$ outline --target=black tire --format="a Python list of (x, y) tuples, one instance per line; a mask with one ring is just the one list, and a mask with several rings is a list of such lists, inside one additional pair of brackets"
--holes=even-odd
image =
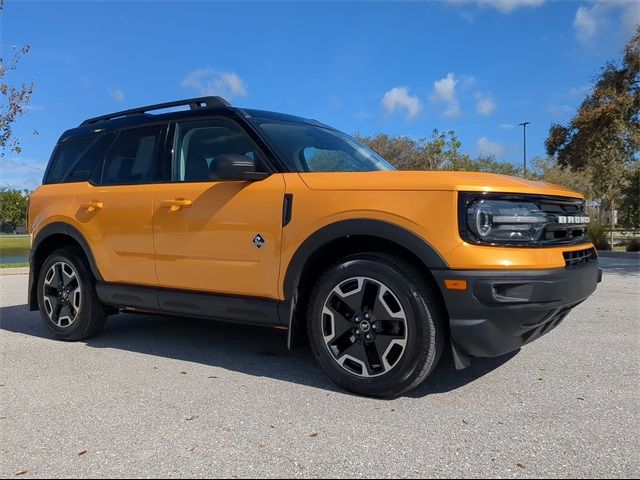
[[(57, 339), (68, 341), (78, 341), (90, 338), (100, 331), (106, 320), (106, 313), (96, 294), (95, 285), (95, 280), (88, 266), (83, 251), (76, 247), (63, 247), (50, 254), (44, 262), (40, 271), (37, 282), (37, 294), (38, 304), (42, 319), (45, 325)], [(67, 294), (63, 296), (64, 290), (68, 290)], [(45, 294), (45, 282), (49, 282), (46, 287)], [(50, 273), (53, 267), (54, 273)], [(61, 284), (59, 278), (63, 279)]]
[[(309, 337), (313, 353), (323, 369), (336, 384), (354, 393), (378, 397), (396, 397), (418, 386), (433, 371), (442, 353), (445, 335), (445, 315), (439, 305), (439, 299), (431, 284), (420, 271), (403, 259), (381, 253), (366, 253), (348, 256), (326, 270), (320, 277), (311, 294), (307, 316)], [(353, 321), (356, 307), (345, 308), (341, 301), (363, 306), (356, 313), (358, 321)], [(372, 322), (369, 326), (361, 322), (367, 313)], [(400, 317), (383, 320), (388, 311)], [(364, 330), (372, 336), (366, 341), (363, 335)], [(376, 302), (383, 307), (368, 307)], [(396, 358), (394, 363), (389, 358), (392, 353)], [(392, 291), (383, 298), (381, 292)], [(387, 342), (393, 336), (401, 339)], [(348, 352), (355, 352), (352, 359)], [(373, 330), (375, 324), (378, 335)], [(340, 349), (347, 344), (345, 351)], [(398, 353), (401, 346), (405, 349)], [(390, 345), (395, 342), (401, 345)]]

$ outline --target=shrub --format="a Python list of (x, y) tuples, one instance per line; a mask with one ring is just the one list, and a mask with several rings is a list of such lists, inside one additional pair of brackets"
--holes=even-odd
[(627, 253), (628, 252), (639, 252), (640, 250), (640, 240), (636, 239), (632, 239), (628, 244), (626, 248)]
[(596, 247), (599, 250), (611, 250), (611, 246), (607, 240), (606, 236), (607, 232), (606, 227), (597, 220), (590, 223), (587, 229), (587, 235), (588, 237)]

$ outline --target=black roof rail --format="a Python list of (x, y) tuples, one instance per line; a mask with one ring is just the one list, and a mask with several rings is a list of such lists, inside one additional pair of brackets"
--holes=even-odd
[(227, 107), (231, 106), (230, 103), (223, 98), (218, 96), (208, 96), (188, 99), (145, 106), (117, 112), (112, 113), (96, 117), (90, 118), (82, 122), (80, 126), (88, 125), (120, 117), (144, 114), (150, 111), (180, 106), (189, 106), (192, 111), (200, 108)]

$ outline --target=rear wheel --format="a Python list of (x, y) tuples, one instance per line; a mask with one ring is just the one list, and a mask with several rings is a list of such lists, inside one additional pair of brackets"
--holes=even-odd
[(397, 396), (416, 387), (428, 376), (438, 362), (443, 346), (444, 335), (442, 314), (431, 286), (417, 269), (404, 260), (386, 255), (370, 253), (353, 255), (342, 260), (327, 270), (321, 277), (313, 291), (308, 314), (310, 341), (316, 358), (332, 380), (346, 389), (361, 394), (385, 397)]
[(95, 335), (102, 327), (106, 319), (104, 307), (100, 303), (95, 290), (95, 281), (86, 263), (82, 251), (75, 247), (64, 247), (53, 252), (44, 262), (40, 271), (37, 288), (39, 309), (45, 326), (59, 339), (73, 341), (82, 340)]

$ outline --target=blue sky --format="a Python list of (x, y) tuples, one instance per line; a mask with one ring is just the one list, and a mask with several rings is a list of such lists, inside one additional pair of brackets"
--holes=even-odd
[(12, 77), (12, 81), (34, 81), (37, 87), (29, 110), (14, 128), (24, 148), (20, 155), (8, 154), (2, 161), (0, 183), (31, 188), (37, 185), (58, 135), (88, 117), (140, 105), (209, 94), (222, 94), (235, 105), (279, 111), (315, 118), (350, 133), (386, 133), (416, 137), (429, 136), (432, 129), (457, 131), (465, 152), (495, 154), (500, 161), (522, 162), (522, 132), (517, 123), (528, 120), (528, 156), (544, 155), (543, 142), (550, 123), (567, 121), (586, 93), (592, 80), (607, 60), (617, 58), (636, 23), (640, 22), (640, 1), (453, 0), (437, 2), (111, 2), (40, 2), (8, 0), (2, 13), (0, 38), (4, 57), (10, 44), (33, 46)]

